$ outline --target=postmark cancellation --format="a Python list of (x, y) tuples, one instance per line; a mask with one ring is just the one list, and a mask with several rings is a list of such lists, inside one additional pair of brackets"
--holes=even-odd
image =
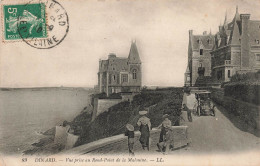
[(25, 1), (21, 2), (15, 1), (8, 2), (8, 4), (3, 2), (1, 7), (2, 13), (2, 31), (3, 37), (2, 41), (7, 42), (22, 41), (35, 48), (42, 49), (51, 48), (56, 46), (62, 42), (66, 36), (68, 32), (69, 28), (69, 23), (68, 16), (66, 11), (57, 1), (51, 0), (32, 0), (30, 1)]

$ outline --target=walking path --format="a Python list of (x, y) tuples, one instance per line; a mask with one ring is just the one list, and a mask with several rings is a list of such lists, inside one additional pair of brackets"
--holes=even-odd
[[(193, 122), (188, 122), (186, 112), (182, 112), (182, 115), (185, 120), (181, 125), (187, 125), (189, 129), (188, 132), (190, 138), (192, 142), (190, 146), (176, 149), (170, 152), (170, 154), (178, 154), (189, 153), (196, 154), (200, 153), (205, 154), (209, 154), (237, 152), (244, 152), (252, 150), (260, 150), (260, 138), (253, 135), (247, 132), (242, 131), (233, 125), (232, 123), (222, 112), (227, 110), (222, 109), (221, 112), (217, 106), (215, 109), (216, 113), (216, 117), (210, 116), (202, 116), (198, 117), (193, 115)], [(105, 146), (95, 150), (90, 153), (91, 154), (128, 154), (127, 140), (121, 140), (121, 141), (111, 144)], [(156, 143), (158, 142), (159, 136), (159, 132), (156, 132), (150, 135), (152, 140), (150, 151), (148, 153), (151, 154), (158, 154)], [(135, 138), (135, 144), (134, 146), (135, 154), (147, 153), (147, 151), (144, 151), (141, 147), (141, 145), (138, 140), (139, 136)], [(190, 102), (194, 103), (194, 99), (191, 97), (186, 99), (188, 103)]]

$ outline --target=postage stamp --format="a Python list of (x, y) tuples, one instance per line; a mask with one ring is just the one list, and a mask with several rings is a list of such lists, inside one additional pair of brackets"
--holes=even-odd
[(24, 38), (28, 39), (33, 38), (47, 38), (46, 23), (45, 4), (43, 3), (35, 3), (37, 4), (17, 5), (5, 5), (3, 6), (4, 20), (4, 36), (5, 40), (15, 40)]
[(69, 30), (69, 23), (68, 16), (66, 11), (57, 1), (53, 0), (30, 0), (32, 1), (27, 1), (22, 4), (7, 4), (2, 6), (3, 14), (2, 22), (4, 23), (3, 30), (3, 41), (9, 41), (13, 42), (18, 41), (22, 41), (34, 48), (41, 49), (47, 49), (52, 48), (58, 45), (63, 41), (67, 34)]

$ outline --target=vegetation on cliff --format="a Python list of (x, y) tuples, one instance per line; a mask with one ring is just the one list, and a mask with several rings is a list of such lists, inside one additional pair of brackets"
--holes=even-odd
[(135, 96), (132, 102), (125, 101), (118, 104), (108, 109), (108, 111), (101, 114), (93, 121), (91, 123), (91, 115), (85, 112), (80, 115), (74, 119), (71, 125), (76, 131), (80, 136), (76, 146), (94, 141), (103, 138), (119, 134), (125, 132), (125, 124), (129, 123), (135, 126), (137, 131), (136, 123), (139, 117), (139, 111), (144, 109), (148, 109), (149, 111), (148, 117), (151, 119), (152, 127), (158, 126), (162, 121), (162, 115), (166, 113), (170, 115), (170, 119), (174, 125), (178, 125), (181, 112), (181, 108), (183, 93), (183, 88), (168, 88), (166, 89), (144, 90), (139, 94)]

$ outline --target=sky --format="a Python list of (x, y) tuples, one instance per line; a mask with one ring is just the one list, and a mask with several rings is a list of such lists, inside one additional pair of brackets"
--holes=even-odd
[(184, 86), (184, 74), (187, 66), (188, 34), (188, 30), (192, 29), (194, 34), (201, 34), (205, 31), (216, 33), (219, 25), (223, 23), (225, 16), (225, 11), (229, 22), (235, 16), (236, 4), (240, 13), (251, 13), (251, 20), (260, 20), (260, 0), (150, 0), (57, 0), (66, 9), (69, 19), (69, 32), (64, 41), (54, 48), (43, 50), (33, 48), (23, 42), (0, 43), (0, 87), (52, 87), (56, 86), (79, 87), (92, 87), (97, 84), (97, 76), (99, 59), (107, 59), (108, 53), (114, 53), (119, 57), (128, 57), (132, 39), (136, 41), (137, 46), (142, 63), (143, 76), (142, 81), (142, 85), (151, 86)]

